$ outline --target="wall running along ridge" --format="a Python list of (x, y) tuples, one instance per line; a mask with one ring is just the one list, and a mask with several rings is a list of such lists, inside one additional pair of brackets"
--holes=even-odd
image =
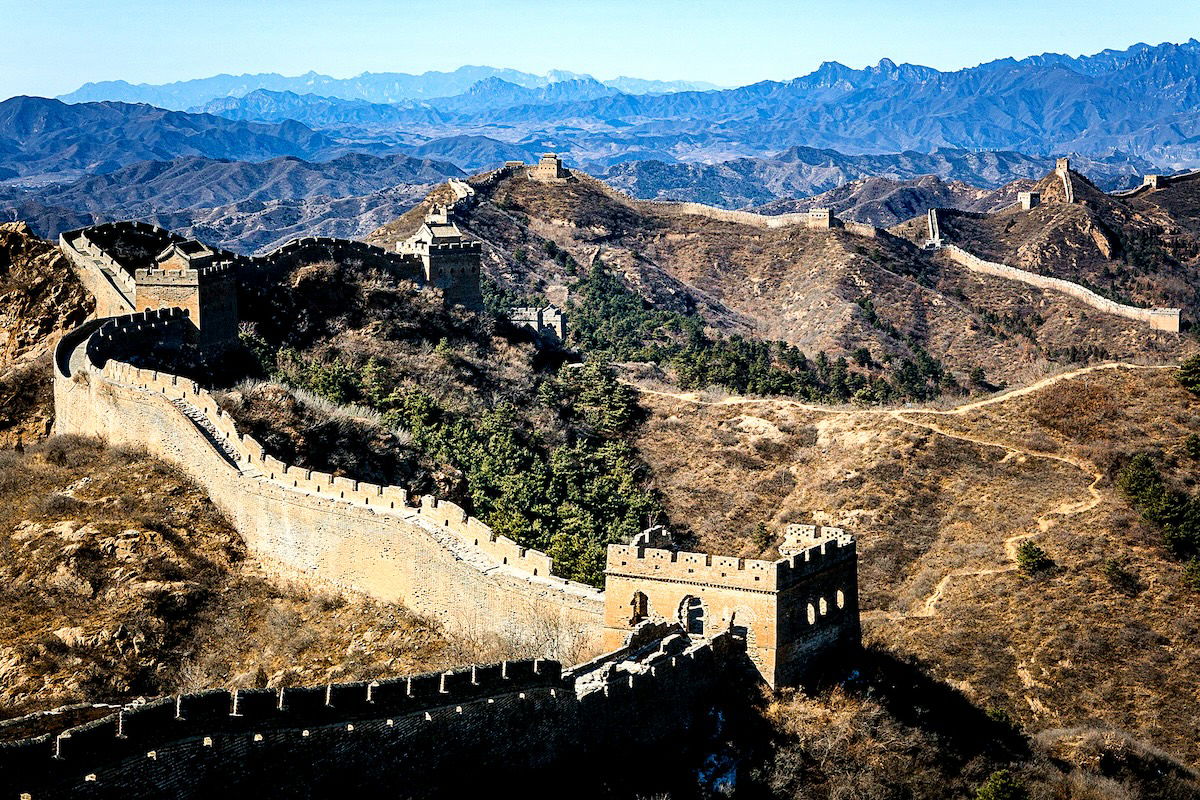
[[(808, 211), (773, 215), (765, 215), (752, 212), (722, 209), (714, 206), (693, 202), (647, 200), (634, 198), (585, 173), (570, 170), (571, 175), (581, 182), (585, 182), (612, 198), (648, 213), (665, 214), (679, 214), (700, 216), (719, 221), (748, 225), (761, 228), (778, 228), (794, 226), (806, 227), (810, 224)], [(878, 238), (881, 230), (871, 225), (835, 218), (834, 227), (843, 229), (850, 233), (870, 238)]]
[(223, 510), (254, 552), (284, 572), (395, 602), (462, 635), (512, 637), (541, 647), (545, 654), (576, 659), (582, 653), (597, 653), (603, 617), (603, 592), (592, 587), (552, 576), (552, 559), (496, 533), (455, 504), (430, 497), (409, 498), (404, 488), (366, 483), (288, 465), (268, 455), (256, 440), (240, 433), (208, 392), (189, 379), (139, 368), (121, 360), (151, 347), (165, 347), (185, 340), (190, 324), (177, 308), (92, 322), (66, 335), (56, 348), (54, 369), (55, 433), (100, 436), (115, 444), (134, 445), (182, 466)]
[[(1043, 289), (1057, 291), (1068, 295), (1100, 311), (1147, 323), (1151, 329), (1175, 333), (1179, 333), (1181, 309), (1173, 308), (1141, 308), (1118, 303), (1108, 299), (1078, 284), (1062, 279), (1042, 275), (999, 263), (984, 260), (953, 244), (944, 244), (940, 246), (954, 262), (972, 271), (1017, 281)], [(929, 211), (930, 234), (931, 242), (940, 242), (933, 236), (938, 230), (936, 208)]]
[(728, 658), (737, 659), (739, 646), (728, 634), (696, 642), (671, 629), (640, 630), (627, 647), (565, 673), (556, 661), (514, 661), (380, 681), (275, 689), (210, 690), (128, 706), (95, 721), (61, 731), (0, 744), (0, 800), (56, 798), (173, 799), (253, 796), (298, 798), (459, 796), (485, 778), (494, 787), (549, 788), (564, 775), (597, 783), (613, 764), (654, 756), (659, 766), (669, 762), (706, 721)]

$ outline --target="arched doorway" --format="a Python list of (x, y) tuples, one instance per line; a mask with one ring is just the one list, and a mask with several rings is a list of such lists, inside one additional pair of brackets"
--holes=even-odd
[(640, 591), (636, 591), (630, 601), (631, 615), (629, 623), (631, 627), (635, 626), (648, 618), (648, 599), (646, 595)]
[(702, 600), (698, 597), (688, 596), (681, 602), (679, 616), (680, 624), (689, 635), (704, 635), (706, 613)]

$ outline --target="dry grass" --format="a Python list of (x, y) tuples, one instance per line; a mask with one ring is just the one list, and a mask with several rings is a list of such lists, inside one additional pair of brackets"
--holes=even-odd
[[(1166, 371), (1099, 371), (959, 416), (906, 411), (904, 416), (849, 410), (811, 412), (771, 402), (705, 407), (651, 395), (642, 395), (652, 412), (638, 443), (656, 475), (673, 521), (687, 523), (698, 547), (711, 552), (758, 555), (753, 529), (761, 521), (778, 536), (786, 522), (816, 521), (843, 526), (859, 535), (861, 591), (866, 639), (901, 658), (915, 658), (982, 708), (1001, 709), (1032, 731), (1098, 723), (1120, 728), (1195, 763), (1200, 759), (1200, 701), (1192, 685), (1200, 667), (1200, 602), (1183, 584), (1180, 565), (1167, 557), (1157, 534), (1141, 523), (1108, 479), (1129, 455), (1141, 449), (1159, 450), (1185, 482), (1197, 473), (1197, 465), (1183, 454), (1183, 440), (1200, 426), (1200, 403), (1180, 389)], [(1027, 536), (1046, 549), (1059, 568), (1046, 576), (1028, 577), (1015, 569), (1010, 549)], [(1139, 590), (1114, 587), (1107, 565), (1115, 559)], [(737, 423), (747, 414), (767, 421), (784, 436), (765, 438), (761, 429)], [(1090, 463), (1103, 472), (1097, 504), (1089, 509)], [(1038, 457), (1026, 451), (1046, 452), (1068, 461)]]
[(108, 448), (96, 440), (59, 436), (21, 452), (0, 450), (0, 653), (5, 678), (0, 693), (0, 715), (9, 716), (75, 702), (118, 701), (206, 687), (314, 683), (410, 673), (445, 664), (446, 647), (439, 630), (396, 607), (272, 581), (246, 554), (240, 539), (208, 499), (176, 469), (137, 451)]

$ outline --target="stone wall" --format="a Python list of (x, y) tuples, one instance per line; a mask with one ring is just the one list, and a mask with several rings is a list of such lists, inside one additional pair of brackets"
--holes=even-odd
[(565, 775), (585, 787), (613, 774), (612, 765), (652, 757), (662, 765), (688, 746), (689, 736), (705, 723), (727, 654), (737, 655), (729, 637), (699, 643), (668, 634), (632, 653), (630, 647), (566, 673), (553, 661), (515, 661), (396, 679), (312, 687), (199, 692), (127, 707), (101, 719), (59, 732), (0, 745), (0, 780), (8, 798), (199, 798), (252, 796), (301, 798), (457, 796), (485, 779), (497, 790), (521, 786), (539, 796)]
[(140, 446), (183, 467), (229, 517), (252, 551), (281, 572), (398, 603), (463, 635), (512, 637), (529, 643), (547, 654), (571, 658), (599, 649), (603, 595), (598, 589), (552, 576), (551, 558), (496, 534), (457, 505), (427, 497), (410, 499), (401, 487), (381, 486), (290, 466), (270, 457), (253, 438), (240, 434), (209, 393), (190, 380), (136, 368), (111, 356), (137, 352), (151, 336), (163, 342), (165, 332), (187, 324), (185, 318), (165, 313), (119, 317), (65, 336), (56, 351), (54, 385), (56, 413), (55, 432), (102, 436), (114, 443)]
[(880, 229), (868, 224), (842, 220), (832, 217), (828, 226), (819, 226), (811, 220), (809, 211), (772, 215), (765, 215), (747, 211), (723, 209), (713, 206), (695, 202), (648, 200), (634, 198), (609, 186), (602, 181), (575, 170), (572, 174), (579, 180), (586, 183), (619, 201), (633, 206), (647, 213), (696, 215), (719, 221), (749, 225), (762, 228), (778, 228), (794, 226), (839, 228), (856, 235), (874, 238), (880, 236)]
[(1145, 309), (1121, 304), (1103, 297), (1075, 283), (1061, 279), (1037, 274), (999, 263), (986, 261), (952, 244), (948, 244), (943, 248), (954, 262), (972, 271), (1018, 281), (1043, 289), (1062, 292), (1100, 311), (1147, 323), (1150, 329), (1178, 333), (1180, 329), (1180, 309), (1166, 308)]

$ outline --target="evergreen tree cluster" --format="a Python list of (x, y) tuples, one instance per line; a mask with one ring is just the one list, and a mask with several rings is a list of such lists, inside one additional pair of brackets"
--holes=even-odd
[[(790, 343), (710, 334), (699, 316), (652, 308), (617, 277), (597, 264), (573, 288), (569, 319), (569, 344), (593, 357), (611, 361), (649, 361), (673, 370), (677, 384), (686, 390), (716, 386), (743, 394), (782, 395), (817, 402), (882, 402), (904, 399), (924, 400), (938, 396), (944, 390), (958, 388), (952, 376), (918, 342), (906, 340), (913, 358), (896, 359), (887, 365), (876, 364), (865, 347), (854, 352), (854, 368), (845, 357), (830, 359), (823, 351), (811, 359)], [(869, 299), (859, 303), (870, 321), (893, 335), (900, 336), (890, 325), (880, 322)]]
[(417, 388), (404, 385), (387, 364), (373, 357), (357, 365), (344, 360), (318, 361), (286, 348), (276, 353), (273, 377), (340, 404), (357, 403), (381, 412), (384, 426), (409, 431), (414, 448), (437, 463), (449, 465), (463, 473), (467, 487), (466, 506), (497, 533), (549, 553), (559, 576), (602, 586), (606, 545), (627, 542), (662, 510), (658, 497), (648, 486), (647, 469), (626, 437), (639, 412), (633, 392), (599, 361), (568, 367), (539, 384), (538, 399), (564, 422), (566, 440), (552, 442), (526, 422), (519, 409), (505, 402), (473, 416), (451, 411)]

